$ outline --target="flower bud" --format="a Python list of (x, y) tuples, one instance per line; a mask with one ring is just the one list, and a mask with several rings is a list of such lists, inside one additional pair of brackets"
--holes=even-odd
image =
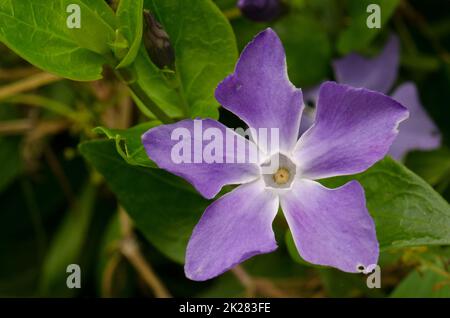
[(165, 68), (174, 69), (175, 54), (170, 42), (169, 36), (162, 26), (154, 17), (148, 10), (144, 10), (144, 31), (143, 38), (145, 47), (149, 56), (152, 61), (158, 68), (163, 69)]
[(271, 21), (277, 18), (281, 14), (282, 10), (282, 4), (280, 0), (238, 0), (238, 6), (244, 16), (251, 20), (259, 22), (266, 22)]
[(105, 0), (107, 4), (111, 7), (114, 12), (116, 12), (118, 5), (118, 0)]

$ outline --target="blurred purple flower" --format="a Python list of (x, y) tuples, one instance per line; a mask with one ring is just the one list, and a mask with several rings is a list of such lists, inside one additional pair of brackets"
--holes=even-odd
[(237, 6), (241, 11), (243, 15), (249, 19), (259, 22), (268, 22), (273, 20), (280, 15), (282, 10), (282, 6), (279, 0), (239, 0)]
[[(255, 255), (273, 251), (278, 247), (271, 227), (280, 205), (287, 220), (299, 253), (307, 262), (334, 267), (347, 272), (357, 272), (360, 264), (366, 268), (377, 263), (379, 250), (374, 223), (366, 207), (364, 190), (356, 180), (335, 189), (329, 189), (314, 180), (335, 176), (355, 174), (363, 171), (385, 156), (396, 135), (398, 124), (408, 116), (408, 110), (391, 98), (379, 93), (330, 82), (321, 85), (315, 124), (298, 139), (301, 115), (304, 107), (301, 90), (294, 87), (288, 79), (285, 54), (281, 41), (272, 29), (267, 29), (256, 36), (243, 51), (232, 74), (219, 84), (216, 90), (216, 98), (225, 108), (238, 116), (251, 128), (274, 128), (279, 130), (280, 143), (278, 149), (270, 149), (258, 142), (258, 149), (265, 155), (256, 163), (225, 163), (239, 155), (234, 146), (223, 151), (220, 163), (174, 163), (170, 156), (177, 141), (172, 140), (171, 135), (175, 128), (184, 128), (194, 137), (189, 143), (206, 146), (208, 141), (195, 139), (195, 120), (184, 120), (177, 123), (154, 128), (143, 134), (143, 143), (148, 154), (160, 167), (186, 179), (206, 198), (213, 198), (225, 184), (242, 184), (218, 199), (209, 206), (194, 229), (187, 247), (185, 269), (186, 276), (191, 279), (201, 281), (213, 278)], [(253, 141), (245, 139), (216, 121), (204, 118), (201, 122), (204, 130), (213, 127), (224, 133), (232, 133), (250, 146)], [(280, 163), (269, 174), (263, 174), (263, 166), (278, 154)]]
[[(355, 53), (350, 54), (333, 62), (333, 67), (336, 79), (340, 83), (347, 84), (356, 87), (361, 87), (387, 94), (391, 91), (391, 96), (396, 100), (409, 109), (410, 115), (409, 119), (402, 123), (400, 131), (397, 138), (393, 143), (388, 153), (395, 159), (400, 160), (411, 150), (431, 150), (439, 147), (441, 142), (441, 136), (437, 128), (422, 106), (419, 97), (416, 85), (411, 82), (403, 83), (392, 92), (392, 89), (398, 75), (399, 61), (399, 40), (395, 35), (391, 35), (387, 43), (379, 55), (372, 58), (366, 58)], [(307, 91), (305, 95), (305, 100), (315, 101), (317, 96), (317, 87)], [(304, 122), (303, 129), (308, 129), (308, 124), (313, 121), (314, 114), (310, 110)]]

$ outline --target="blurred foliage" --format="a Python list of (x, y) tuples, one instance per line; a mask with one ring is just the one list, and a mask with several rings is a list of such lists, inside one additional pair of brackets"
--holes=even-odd
[[(0, 296), (124, 297), (161, 295), (164, 291), (148, 283), (148, 275), (153, 275), (173, 296), (224, 297), (255, 296), (276, 297), (450, 297), (449, 251), (443, 246), (450, 244), (450, 123), (450, 2), (438, 0), (283, 0), (288, 9), (276, 20), (269, 23), (257, 23), (242, 17), (234, 0), (147, 0), (143, 1), (65, 0), (0, 0)], [(387, 157), (363, 174), (323, 181), (330, 186), (337, 186), (350, 179), (358, 179), (365, 188), (368, 207), (375, 220), (381, 247), (382, 289), (367, 289), (365, 276), (308, 264), (299, 257), (280, 212), (274, 223), (279, 249), (273, 253), (252, 258), (238, 269), (207, 282), (197, 283), (185, 278), (182, 265), (187, 241), (195, 224), (208, 204), (191, 186), (179, 178), (158, 169), (145, 153), (139, 138), (144, 131), (163, 122), (189, 117), (216, 117), (231, 127), (243, 126), (240, 120), (220, 107), (214, 98), (214, 89), (219, 81), (232, 71), (238, 55), (255, 34), (268, 27), (275, 28), (285, 46), (290, 78), (298, 86), (306, 89), (332, 77), (331, 60), (353, 51), (370, 56), (376, 54), (391, 32), (398, 34), (402, 47), (400, 81), (409, 80), (417, 83), (423, 104), (443, 135), (442, 147), (436, 150), (411, 152), (402, 165)], [(156, 67), (142, 44), (142, 8), (150, 10), (168, 33), (176, 56), (174, 69)], [(67, 3), (79, 3), (83, 13), (83, 31), (65, 28)], [(73, 291), (66, 288), (66, 266), (73, 263), (82, 266), (82, 289)], [(378, 3), (382, 9), (382, 28), (369, 30), (366, 25), (368, 3)]]

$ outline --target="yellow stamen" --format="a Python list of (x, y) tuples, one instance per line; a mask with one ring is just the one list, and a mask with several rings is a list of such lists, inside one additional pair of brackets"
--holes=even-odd
[(286, 184), (289, 180), (290, 175), (288, 170), (285, 168), (279, 168), (277, 172), (273, 175), (273, 178), (276, 183), (280, 185), (282, 184)]

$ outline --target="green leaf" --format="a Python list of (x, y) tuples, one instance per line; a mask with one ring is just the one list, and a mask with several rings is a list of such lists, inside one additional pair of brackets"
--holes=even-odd
[[(60, 0), (56, 2), (61, 3), (61, 7), (57, 6), (57, 10), (63, 9), (64, 24), (59, 26), (65, 33), (77, 43), (80, 47), (88, 49), (99, 54), (105, 54), (110, 52), (110, 46), (115, 36), (116, 19), (113, 12), (104, 0)], [(80, 24), (81, 28), (68, 28), (65, 21), (71, 14), (66, 12), (66, 8), (72, 4), (77, 4), (80, 8)], [(40, 1), (48, 7), (55, 4), (55, 0), (43, 0), (45, 1)], [(54, 14), (60, 14), (55, 9)], [(38, 11), (34, 13), (42, 13)]]
[[(95, 80), (101, 78), (102, 66), (107, 60), (100, 54), (109, 51), (109, 44), (114, 40), (114, 30), (111, 26), (115, 19), (111, 10), (103, 0), (44, 0), (38, 1), (0, 0), (0, 41), (4, 43), (16, 53), (31, 63), (42, 69), (73, 80)], [(68, 4), (78, 4), (81, 9), (81, 29), (69, 29), (66, 24), (66, 20), (70, 13), (65, 12)]]
[(347, 182), (354, 179), (358, 180), (364, 187), (368, 209), (375, 221), (377, 235), (381, 249), (405, 247), (423, 245), (450, 245), (450, 206), (431, 186), (404, 166), (390, 158), (386, 157), (363, 173), (352, 176), (340, 177), (323, 180), (324, 185), (332, 188), (342, 185)]
[(193, 228), (208, 204), (207, 200), (203, 199), (192, 187), (181, 179), (161, 170), (144, 168), (127, 164), (116, 152), (114, 142), (110, 141), (90, 141), (80, 145), (80, 150), (83, 155), (104, 177), (111, 190), (115, 193), (120, 203), (129, 214), (137, 227), (151, 243), (167, 256), (175, 261), (183, 263), (185, 250)]
[(367, 25), (367, 18), (371, 15), (367, 11), (367, 7), (371, 4), (376, 4), (380, 6), (381, 14), (381, 28), (385, 25), (394, 12), (400, 1), (398, 0), (348, 0), (348, 7), (350, 18), (350, 24), (340, 35), (338, 39), (337, 48), (341, 54), (345, 54), (365, 48), (382, 29), (383, 28), (377, 29), (378, 28), (369, 29)]
[[(185, 110), (191, 118), (200, 117), (218, 118), (218, 104), (214, 97), (214, 92), (217, 84), (232, 72), (237, 58), (237, 50), (235, 38), (231, 27), (228, 21), (214, 3), (210, 0), (145, 0), (145, 8), (151, 11), (169, 34), (172, 45), (175, 51), (176, 65), (175, 84), (168, 84), (169, 88), (174, 87), (179, 99), (175, 103), (177, 107)], [(137, 69), (138, 79), (150, 97), (154, 98), (152, 91), (161, 85), (161, 74), (156, 73), (154, 67), (141, 70)], [(164, 109), (167, 104), (174, 105), (173, 95), (165, 94), (163, 101), (154, 99)], [(151, 82), (141, 81), (142, 72), (152, 72)]]
[(157, 167), (155, 163), (149, 159), (148, 155), (147, 155), (141, 140), (141, 136), (148, 130), (160, 124), (160, 121), (151, 121), (146, 123), (140, 124), (131, 128), (126, 130), (116, 129), (110, 129), (103, 127), (98, 127), (93, 130), (97, 133), (102, 134), (115, 141), (116, 149), (119, 154), (128, 164), (146, 167), (155, 168)]
[(406, 159), (406, 165), (412, 170), (433, 186), (437, 185), (442, 182), (449, 182), (450, 176), (450, 150), (447, 148), (442, 148), (437, 150), (431, 151), (416, 151), (409, 154)]
[(138, 53), (141, 43), (143, 31), (143, 0), (120, 0), (116, 15), (118, 19), (119, 32), (123, 33), (130, 44), (129, 50), (126, 55), (121, 61), (117, 68), (125, 67), (131, 64), (135, 59)]
[(436, 246), (429, 248), (420, 248), (416, 250), (410, 250), (408, 255), (404, 255), (404, 259), (411, 263), (416, 264), (416, 269), (412, 270), (397, 286), (389, 297), (398, 298), (437, 298), (450, 298), (450, 274), (448, 270), (448, 262), (450, 255), (450, 248), (447, 246)]
[(447, 278), (431, 270), (427, 270), (421, 273), (415, 270), (413, 270), (395, 289), (390, 296), (393, 298), (450, 298), (450, 280)]
[(68, 213), (53, 239), (48, 251), (43, 265), (41, 281), (41, 291), (46, 295), (62, 296), (63, 295), (69, 296), (73, 294), (74, 290), (67, 288), (66, 281), (68, 275), (66, 271), (67, 266), (71, 264), (76, 264), (80, 265), (80, 261), (85, 244), (95, 202), (96, 188), (93, 184), (89, 183), (84, 188), (77, 203)]
[(295, 85), (304, 87), (315, 84), (327, 76), (331, 58), (331, 45), (326, 31), (318, 21), (310, 17), (294, 13), (282, 19), (274, 26), (283, 43), (286, 53), (288, 67), (288, 71), (290, 79)]

